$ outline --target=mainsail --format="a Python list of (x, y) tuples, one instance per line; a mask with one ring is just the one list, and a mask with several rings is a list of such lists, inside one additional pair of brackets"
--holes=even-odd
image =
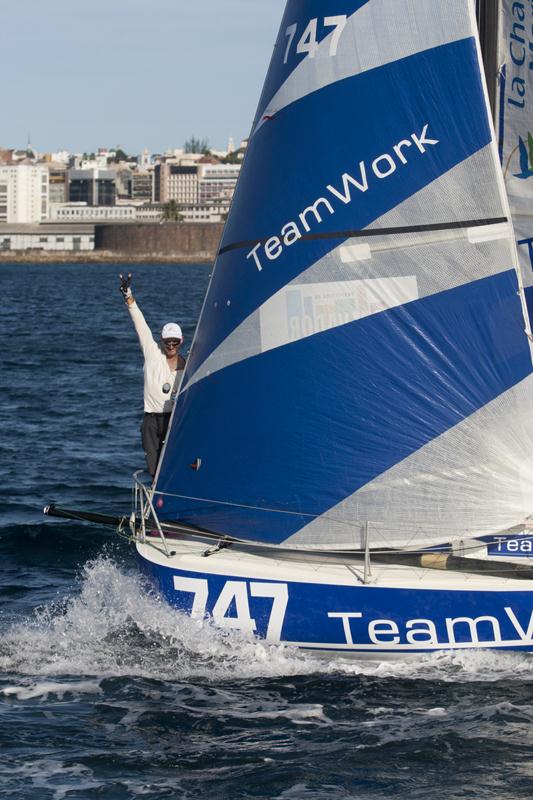
[(516, 2), (512, 0), (500, 0), (498, 48), (498, 100), (496, 110), (496, 128), (501, 162), (515, 230), (521, 269), (530, 318), (533, 318), (533, 71), (533, 4), (529, 2)]
[(252, 130), (247, 153), (197, 329), (156, 482), (156, 505), (161, 519), (177, 519), (213, 532), (253, 541), (314, 547), (359, 546), (359, 531), (370, 529), (372, 546), (417, 546), (504, 529), (533, 513), (533, 376), (513, 235), (480, 63), (474, 5), (468, 0), (437, 3), (432, 0), (289, 0)]

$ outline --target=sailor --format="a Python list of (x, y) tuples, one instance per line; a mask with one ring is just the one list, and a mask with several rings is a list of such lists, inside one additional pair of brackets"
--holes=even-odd
[(141, 430), (142, 445), (144, 450), (148, 472), (154, 477), (168, 427), (173, 406), (185, 366), (185, 360), (179, 351), (184, 339), (181, 328), (176, 322), (168, 322), (163, 326), (159, 342), (154, 338), (141, 311), (136, 303), (131, 290), (131, 272), (126, 276), (120, 275), (120, 288), (137, 333), (144, 358), (144, 414)]

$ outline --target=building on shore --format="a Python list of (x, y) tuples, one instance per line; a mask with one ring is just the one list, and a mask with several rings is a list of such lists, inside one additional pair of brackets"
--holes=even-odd
[(212, 204), (220, 207), (224, 207), (225, 213), (229, 209), (241, 168), (240, 164), (205, 163), (198, 166), (198, 204)]
[(0, 253), (8, 251), (74, 251), (92, 251), (94, 247), (94, 225), (38, 225), (16, 224), (0, 224)]
[(111, 206), (93, 206), (82, 203), (70, 203), (66, 204), (58, 204), (51, 207), (50, 214), (50, 221), (61, 223), (70, 223), (85, 222), (89, 223), (102, 222), (159, 222), (163, 215), (163, 208), (161, 204), (119, 204)]
[(49, 173), (46, 165), (32, 164), (17, 164), (15, 165), (0, 165), (0, 223), (36, 224), (47, 219), (49, 211)]
[(154, 198), (156, 202), (166, 203), (174, 200), (178, 205), (194, 205), (198, 203), (198, 171), (196, 166), (167, 163), (156, 164), (154, 180)]
[(101, 147), (96, 154), (70, 156), (66, 151), (38, 155), (29, 144), (26, 150), (0, 150), (0, 223), (35, 225), (41, 223), (155, 223), (166, 221), (193, 223), (222, 223), (226, 218), (242, 164), (230, 159), (221, 164), (222, 153), (218, 158), (211, 152), (190, 153), (179, 150), (168, 151), (162, 156), (151, 156), (146, 149), (140, 158), (129, 157), (119, 147), (112, 151)]
[(154, 172), (146, 170), (139, 170), (131, 174), (131, 198), (135, 201), (139, 201), (150, 202), (154, 200)]
[(154, 176), (154, 197), (156, 202), (165, 203), (174, 202), (178, 208), (181, 218), (188, 221), (204, 221), (219, 222), (225, 219), (234, 193), (241, 166), (240, 164), (220, 164), (216, 160), (202, 156), (195, 165), (175, 164), (167, 162), (156, 165)]
[(63, 204), (67, 202), (68, 196), (68, 178), (67, 169), (63, 166), (59, 164), (54, 165), (48, 164), (49, 176), (49, 212), (54, 206), (54, 204)]
[(210, 203), (200, 204), (180, 206), (177, 207), (181, 222), (190, 223), (194, 222), (205, 223), (219, 223), (224, 221), (226, 217), (228, 208), (226, 204), (220, 205)]
[(70, 169), (68, 176), (69, 183), (68, 190), (68, 198), (70, 203), (78, 203), (82, 202), (90, 206), (112, 206), (116, 204), (117, 188), (117, 178), (115, 170), (98, 168), (88, 169)]

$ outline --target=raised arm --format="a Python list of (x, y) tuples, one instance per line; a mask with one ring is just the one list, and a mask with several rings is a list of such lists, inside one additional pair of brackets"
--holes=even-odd
[(136, 303), (131, 290), (131, 282), (132, 276), (130, 272), (127, 276), (120, 274), (120, 290), (123, 296), (135, 328), (143, 354), (146, 356), (147, 352), (154, 349), (159, 350), (158, 344), (154, 339), (150, 329), (141, 311)]
[(128, 273), (128, 276), (121, 274), (119, 275), (120, 283), (120, 290), (123, 296), (125, 303), (129, 306), (135, 302), (132, 293), (131, 289), (132, 273)]

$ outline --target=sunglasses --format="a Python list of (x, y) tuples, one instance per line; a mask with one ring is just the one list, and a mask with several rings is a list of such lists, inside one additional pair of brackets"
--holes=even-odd
[(164, 347), (169, 346), (176, 347), (181, 343), (181, 339), (165, 339), (164, 342)]

